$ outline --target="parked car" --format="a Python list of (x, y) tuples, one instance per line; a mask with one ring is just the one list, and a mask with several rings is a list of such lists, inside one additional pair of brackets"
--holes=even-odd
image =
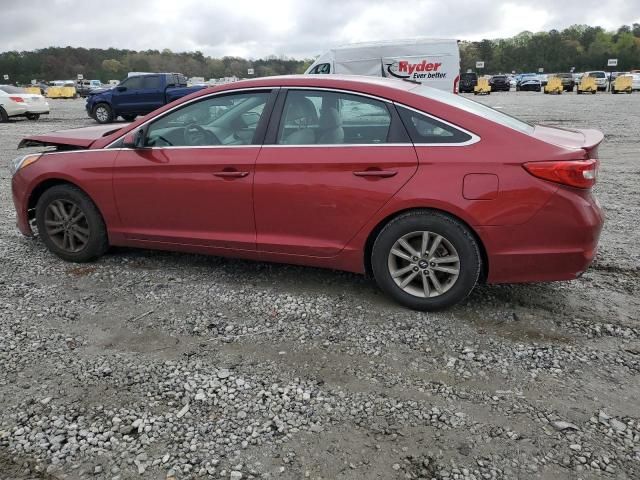
[(61, 151), (26, 155), (12, 162), (12, 189), (20, 232), (33, 236), (32, 220), (47, 249), (67, 261), (84, 262), (100, 256), (112, 245), (193, 252), (372, 273), (381, 289), (401, 304), (423, 311), (448, 307), (465, 298), (478, 282), (503, 283), (577, 279), (593, 261), (603, 220), (602, 211), (591, 193), (598, 167), (597, 148), (604, 135), (596, 130), (569, 130), (529, 124), (461, 96), (409, 82), (368, 77), (303, 75), (254, 79), (199, 91), (121, 128), (105, 125), (23, 138), (20, 146), (59, 147)]
[(635, 91), (640, 91), (640, 73), (633, 73), (631, 74), (632, 78), (632, 90)]
[(596, 82), (598, 92), (599, 91), (607, 91), (609, 81), (606, 72), (602, 71), (588, 71), (583, 74), (594, 78)]
[(472, 72), (462, 73), (460, 78), (459, 91), (461, 93), (474, 93), (474, 88), (478, 82), (478, 77), (476, 73)]
[(536, 75), (538, 76), (538, 78), (540, 81), (542, 87), (546, 86), (548, 82), (549, 77), (548, 74), (540, 73)]
[(350, 44), (334, 48), (319, 56), (307, 70), (305, 74), (347, 74), (398, 78), (424, 84), (451, 92), (458, 92), (458, 83), (460, 79), (460, 54), (457, 40), (453, 39), (422, 39), (397, 40)]
[(542, 86), (539, 76), (535, 73), (527, 73), (521, 74), (516, 86), (516, 91), (532, 91), (541, 92)]
[(26, 93), (24, 89), (10, 85), (0, 85), (0, 121), (5, 122), (11, 117), (23, 116), (30, 120), (38, 120), (42, 114), (49, 114), (50, 110), (49, 104), (42, 95)]
[(82, 97), (86, 97), (93, 91), (97, 89), (101, 89), (103, 86), (100, 80), (79, 80), (76, 84), (76, 89), (78, 94)]
[(87, 98), (86, 105), (87, 114), (101, 124), (111, 123), (119, 116), (128, 121), (133, 121), (139, 115), (145, 115), (174, 100), (204, 88), (203, 86), (197, 86), (187, 87), (187, 79), (182, 74), (174, 73), (159, 73), (157, 74), (148, 74), (132, 75), (122, 81), (116, 86), (106, 89), (92, 90)]
[(491, 87), (491, 92), (500, 91), (510, 91), (510, 85), (508, 77), (505, 75), (495, 75), (490, 78), (489, 83)]
[(571, 92), (574, 90), (575, 84), (574, 77), (572, 73), (559, 73), (555, 75), (557, 77), (561, 80), (562, 84), (563, 90), (567, 92)]

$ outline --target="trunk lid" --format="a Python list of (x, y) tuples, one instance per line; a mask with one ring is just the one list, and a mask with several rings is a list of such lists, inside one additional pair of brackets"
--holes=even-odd
[(31, 147), (52, 146), (61, 149), (69, 150), (80, 149), (87, 149), (97, 140), (119, 130), (125, 126), (103, 125), (64, 130), (46, 134), (29, 136), (22, 139), (17, 148)]
[(603, 133), (597, 130), (587, 129), (570, 129), (537, 125), (533, 133), (534, 137), (546, 142), (559, 146), (572, 149), (581, 149), (588, 153), (589, 158), (597, 158), (597, 148), (604, 138)]

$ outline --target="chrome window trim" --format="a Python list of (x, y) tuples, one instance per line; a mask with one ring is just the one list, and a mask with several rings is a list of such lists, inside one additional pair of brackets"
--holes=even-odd
[[(194, 98), (184, 103), (181, 103), (164, 112), (160, 116), (156, 116), (145, 121), (136, 128), (141, 128), (153, 121), (160, 119), (179, 108), (181, 108), (195, 102), (204, 100), (208, 98), (230, 93), (235, 93), (247, 91), (263, 90), (267, 90), (271, 91), (282, 88), (278, 86), (266, 86), (262, 87), (249, 87), (238, 89), (222, 90), (224, 91), (215, 92)], [(109, 149), (109, 147), (124, 138), (125, 133), (107, 145), (100, 149)], [(249, 145), (252, 146), (260, 146), (258, 145)], [(161, 146), (156, 148), (162, 148)]]
[[(177, 109), (195, 102), (219, 95), (246, 91), (284, 89), (289, 90), (303, 90), (336, 92), (369, 98), (405, 108), (438, 121), (471, 136), (469, 141), (457, 143), (414, 143), (410, 142), (402, 143), (381, 143), (359, 144), (327, 144), (293, 145), (272, 144), (266, 145), (219, 145), (203, 146), (145, 147), (149, 149), (208, 148), (240, 148), (255, 147), (302, 148), (325, 147), (333, 148), (337, 147), (378, 146), (401, 146), (412, 145), (416, 147), (432, 146), (439, 147), (453, 147), (468, 146), (478, 142), (482, 139), (477, 135), (465, 129), (440, 118), (402, 103), (369, 94), (342, 89), (325, 87), (287, 86), (275, 86), (251, 87), (213, 92), (180, 104), (164, 112), (161, 116), (152, 118), (140, 124), (137, 128), (141, 128), (149, 123), (166, 115)], [(115, 140), (98, 150), (105, 150), (124, 138), (125, 133)], [(115, 148), (114, 150), (136, 150), (129, 148)]]

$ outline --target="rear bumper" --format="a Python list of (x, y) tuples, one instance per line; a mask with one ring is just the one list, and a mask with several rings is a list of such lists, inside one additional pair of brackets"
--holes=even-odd
[(561, 187), (545, 206), (525, 224), (512, 226), (477, 227), (477, 231), (484, 243), (488, 254), (489, 266), (488, 283), (513, 283), (569, 280), (577, 278), (583, 274), (595, 258), (599, 237), (604, 221), (603, 212), (591, 192)]
[(50, 113), (50, 108), (48, 104), (44, 104), (46, 105), (30, 106), (29, 106), (26, 112), (28, 114), (41, 114), (41, 115), (45, 114), (45, 115)]

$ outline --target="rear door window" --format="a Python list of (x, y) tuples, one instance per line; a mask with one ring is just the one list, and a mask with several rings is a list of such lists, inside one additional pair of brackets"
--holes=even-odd
[(374, 144), (387, 142), (391, 124), (391, 115), (385, 103), (378, 100), (340, 92), (320, 91), (299, 91), (293, 90), (288, 92), (284, 106), (277, 139), (277, 144), (300, 145), (343, 144)]
[(143, 77), (142, 88), (147, 89), (160, 89), (161, 87), (161, 81), (159, 76), (147, 76)]

